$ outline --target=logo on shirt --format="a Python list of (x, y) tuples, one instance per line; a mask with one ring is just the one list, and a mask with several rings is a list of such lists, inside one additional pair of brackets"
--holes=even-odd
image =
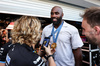
[(6, 60), (9, 65), (11, 60), (11, 59), (8, 55), (8, 53), (6, 59)]

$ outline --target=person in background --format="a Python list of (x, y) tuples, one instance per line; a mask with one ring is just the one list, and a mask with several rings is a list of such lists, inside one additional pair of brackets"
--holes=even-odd
[(83, 29), (82, 34), (86, 36), (88, 40), (89, 43), (97, 45), (100, 47), (100, 39), (99, 41), (100, 37), (100, 7), (92, 7), (88, 9), (87, 8), (84, 14), (80, 16), (82, 16), (83, 17), (82, 26)]
[(9, 51), (13, 46), (14, 45), (10, 42), (9, 42), (5, 44), (1, 47), (0, 48), (0, 66), (5, 66), (6, 56)]
[(83, 45), (83, 43), (79, 35), (77, 28), (76, 28), (73, 26), (69, 24), (62, 19), (64, 14), (63, 15), (63, 11), (62, 8), (58, 6), (54, 6), (51, 10), (51, 20), (52, 24), (49, 25), (44, 28), (43, 30), (41, 39), (40, 44), (43, 44), (43, 41), (45, 37), (50, 37), (50, 43), (52, 48), (52, 45), (55, 45), (56, 46), (55, 50), (56, 48), (56, 52), (54, 54), (54, 59), (57, 66), (81, 66), (82, 64), (82, 53), (81, 48)]
[[(13, 30), (12, 30), (11, 34), (13, 47), (9, 50), (6, 56), (6, 62), (2, 64), (5, 64), (7, 66), (45, 66), (44, 60), (37, 54), (35, 50), (35, 46), (38, 41), (40, 38), (40, 33), (41, 35), (40, 30), (41, 26), (40, 22), (37, 18), (30, 16), (22, 16), (22, 17), (15, 21)], [(48, 57), (48, 61), (50, 62), (49, 65), (52, 66), (56, 66), (54, 61), (51, 55), (52, 54), (51, 51), (50, 46), (46, 47), (44, 46), (46, 53)]]
[[(8, 52), (13, 46), (12, 41), (11, 43), (11, 39), (8, 39), (9, 34), (8, 36), (8, 30), (4, 29), (1, 29), (0, 35), (1, 33), (0, 38), (0, 66), (5, 66), (5, 64), (6, 56)], [(3, 41), (2, 36), (4, 30), (5, 30), (6, 40), (6, 41), (3, 45), (2, 42), (3, 42), (2, 39)]]
[[(98, 45), (99, 49), (100, 47), (100, 7), (93, 7), (86, 9), (84, 14), (80, 16), (83, 18), (82, 23), (82, 27), (83, 29), (82, 34), (86, 36), (89, 43), (91, 44)], [(99, 65), (97, 66), (100, 66), (100, 56), (99, 59)], [(100, 53), (100, 52), (99, 51), (99, 53)]]
[[(12, 47), (13, 46), (11, 42), (10, 42), (5, 43), (7, 42), (3, 43), (3, 41), (2, 36), (4, 35), (2, 35), (4, 30), (7, 32), (5, 29), (1, 29), (0, 32), (0, 66), (5, 66), (5, 64), (6, 56), (8, 52)], [(4, 33), (6, 34), (8, 33)], [(8, 35), (6, 35), (6, 36), (7, 36)]]

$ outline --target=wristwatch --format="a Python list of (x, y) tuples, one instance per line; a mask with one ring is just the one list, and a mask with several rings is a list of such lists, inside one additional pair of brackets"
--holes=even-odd
[(53, 55), (49, 55), (47, 58), (47, 61), (49, 57), (53, 57)]

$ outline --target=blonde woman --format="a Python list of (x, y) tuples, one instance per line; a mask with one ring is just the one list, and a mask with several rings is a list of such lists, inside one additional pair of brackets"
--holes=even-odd
[[(35, 50), (35, 46), (38, 41), (40, 38), (40, 30), (41, 26), (40, 22), (37, 18), (29, 16), (22, 16), (22, 17), (15, 21), (13, 30), (12, 31), (12, 43), (14, 44), (13, 47), (8, 53), (6, 57), (6, 65), (9, 66), (45, 66), (45, 64), (42, 58), (37, 54), (36, 54)], [(50, 47), (44, 47), (46, 50), (46, 52), (48, 56), (52, 54), (51, 53)], [(53, 65), (51, 64), (52, 62), (54, 66), (55, 65), (54, 61), (52, 57), (49, 57), (48, 61), (50, 62), (49, 65)]]

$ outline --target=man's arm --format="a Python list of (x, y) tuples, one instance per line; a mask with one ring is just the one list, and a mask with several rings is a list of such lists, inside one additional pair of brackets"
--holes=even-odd
[(75, 66), (82, 66), (82, 53), (81, 48), (76, 48), (78, 49), (73, 49), (73, 52), (75, 60)]

